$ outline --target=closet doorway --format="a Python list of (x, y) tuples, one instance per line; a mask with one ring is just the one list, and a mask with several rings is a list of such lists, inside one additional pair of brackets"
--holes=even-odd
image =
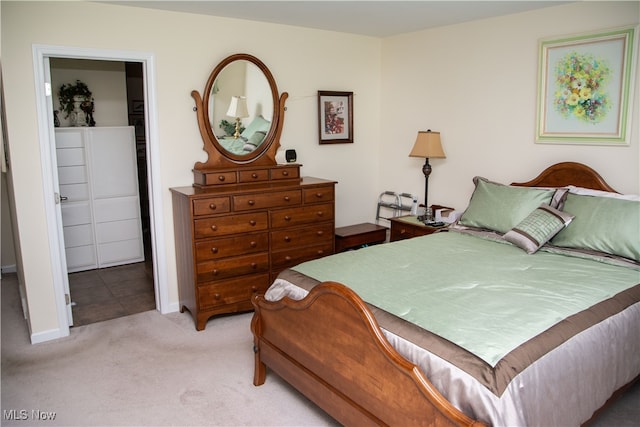
[(153, 269), (156, 309), (163, 314), (177, 311), (177, 304), (169, 302), (168, 275), (165, 248), (163, 205), (156, 99), (155, 55), (151, 52), (87, 48), (37, 44), (32, 46), (33, 52), (34, 76), (41, 166), (47, 234), (48, 250), (52, 271), (52, 285), (54, 293), (53, 307), (47, 307), (55, 310), (58, 326), (43, 333), (32, 334), (31, 340), (34, 344), (68, 336), (73, 322), (64, 244), (63, 227), (60, 208), (55, 143), (53, 106), (52, 99), (54, 95), (51, 84), (50, 59), (59, 58), (131, 62), (141, 63), (143, 67), (143, 80), (145, 109), (144, 113), (146, 145), (150, 228), (151, 240), (151, 258)]
[[(144, 76), (142, 63), (85, 59), (49, 58), (54, 111), (58, 108), (57, 95), (61, 85), (70, 85), (79, 80), (88, 85), (96, 102), (95, 127), (68, 127), (68, 115), (62, 111), (55, 114), (55, 137), (63, 226), (73, 326), (79, 326), (155, 309), (156, 305), (150, 227), (144, 104)], [(101, 198), (99, 192), (105, 193)]]

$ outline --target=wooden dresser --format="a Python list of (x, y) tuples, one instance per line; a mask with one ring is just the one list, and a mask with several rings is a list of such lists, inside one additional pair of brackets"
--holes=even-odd
[(210, 173), (196, 173), (195, 181), (206, 182), (206, 186), (172, 188), (180, 311), (187, 309), (192, 314), (197, 330), (203, 330), (209, 318), (214, 315), (253, 310), (251, 300), (253, 293), (264, 293), (280, 271), (296, 264), (334, 253), (334, 181), (307, 177), (299, 178), (299, 165), (287, 165), (246, 167), (239, 169), (218, 169)]

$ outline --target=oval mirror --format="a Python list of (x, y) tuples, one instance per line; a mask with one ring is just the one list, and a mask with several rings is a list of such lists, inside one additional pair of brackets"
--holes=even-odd
[(205, 149), (210, 155), (210, 160), (200, 167), (212, 166), (211, 153), (207, 148), (207, 142), (211, 143), (222, 157), (236, 164), (252, 163), (266, 153), (279, 135), (285, 95), (280, 101), (275, 81), (267, 67), (259, 59), (247, 54), (235, 54), (225, 59), (214, 69), (207, 82), (201, 102), (193, 93), (196, 102), (201, 133), (205, 142)]

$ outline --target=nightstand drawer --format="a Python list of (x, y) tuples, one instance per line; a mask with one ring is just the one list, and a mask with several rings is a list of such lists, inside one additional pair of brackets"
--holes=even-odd
[(447, 228), (443, 227), (435, 227), (427, 226), (415, 220), (415, 217), (405, 216), (407, 217), (396, 217), (390, 219), (391, 226), (390, 235), (390, 242), (421, 236), (428, 235)]

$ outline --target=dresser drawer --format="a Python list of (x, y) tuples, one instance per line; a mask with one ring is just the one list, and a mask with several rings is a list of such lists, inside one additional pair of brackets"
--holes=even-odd
[(239, 211), (270, 208), (290, 206), (297, 206), (301, 204), (302, 197), (300, 189), (267, 193), (259, 193), (246, 195), (233, 196), (234, 210)]
[(333, 254), (333, 240), (327, 243), (303, 248), (291, 248), (290, 250), (278, 251), (272, 252), (271, 261), (273, 269), (282, 269), (291, 267), (306, 261)]
[(306, 189), (303, 192), (303, 200), (305, 204), (321, 202), (329, 202), (334, 200), (334, 186), (328, 187), (322, 187), (318, 188)]
[(233, 184), (237, 182), (237, 176), (235, 171), (228, 171), (226, 172), (208, 172), (204, 173), (200, 180), (203, 180), (203, 185), (210, 186), (220, 185), (225, 184)]
[(269, 256), (267, 250), (265, 252), (229, 258), (211, 260), (197, 263), (196, 269), (197, 279), (198, 283), (223, 279), (227, 278), (255, 273), (269, 272)]
[(220, 282), (203, 285), (197, 287), (197, 295), (198, 305), (200, 309), (206, 309), (226, 305), (244, 303), (250, 301), (253, 294), (258, 293), (264, 293), (269, 285), (269, 274), (261, 274), (253, 276), (246, 276), (239, 278), (227, 280)]
[(332, 222), (323, 224), (315, 224), (302, 228), (292, 228), (271, 232), (271, 249), (275, 251), (310, 245), (324, 244), (330, 241), (334, 238), (334, 227)]
[(195, 236), (197, 238), (212, 237), (238, 233), (267, 230), (268, 226), (268, 217), (266, 212), (255, 212), (257, 213), (237, 214), (239, 215), (214, 217), (194, 220)]
[(267, 252), (269, 248), (269, 237), (267, 232), (254, 234), (244, 234), (239, 236), (202, 241), (195, 244), (196, 250), (196, 260), (197, 262), (259, 252)]
[(329, 221), (334, 219), (334, 207), (332, 203), (327, 204), (313, 205), (298, 208), (278, 210), (270, 212), (271, 227), (275, 228), (279, 228), (305, 224), (323, 221)]
[(212, 197), (210, 198), (193, 200), (193, 211), (196, 216), (202, 215), (213, 214), (219, 214), (226, 213), (230, 212), (230, 201), (229, 197)]
[(299, 166), (293, 166), (291, 167), (280, 167), (271, 169), (271, 180), (282, 180), (286, 179), (299, 178)]
[(260, 170), (239, 171), (239, 182), (242, 183), (254, 182), (269, 181), (269, 169), (258, 169)]

